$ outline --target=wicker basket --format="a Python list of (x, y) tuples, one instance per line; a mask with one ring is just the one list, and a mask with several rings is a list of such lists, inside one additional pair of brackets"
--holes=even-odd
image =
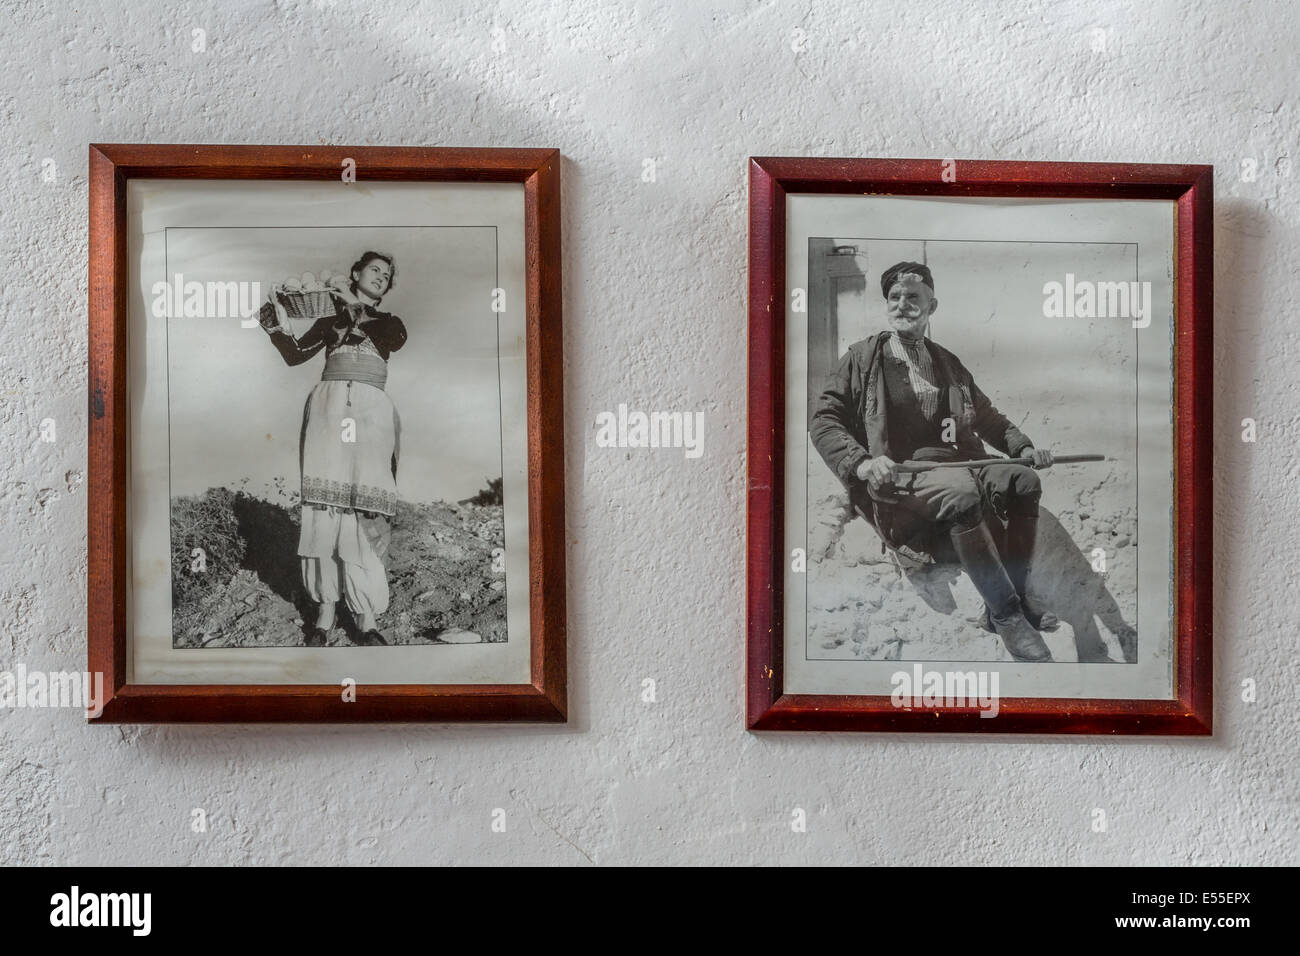
[(289, 318), (314, 320), (337, 314), (334, 293), (328, 290), (307, 292), (299, 291), (287, 291), (279, 287), (276, 291), (277, 298), (284, 307)]

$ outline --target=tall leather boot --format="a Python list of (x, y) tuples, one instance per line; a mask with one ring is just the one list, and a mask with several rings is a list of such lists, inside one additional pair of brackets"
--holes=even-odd
[(950, 536), (958, 557), (987, 606), (994, 627), (1012, 657), (1019, 661), (1032, 662), (1052, 662), (1051, 652), (1038, 632), (1031, 626), (1022, 613), (1019, 596), (1003, 565), (995, 543), (987, 525), (982, 521), (972, 528), (964, 530), (952, 528)]
[[(1027, 579), (1032, 559), (1038, 519), (1037, 515), (1009, 515), (1005, 530), (999, 522), (990, 522), (990, 531), (1001, 555), (1003, 564), (1020, 598), (1022, 612), (1029, 623), (1037, 630), (1051, 632), (1059, 629), (1060, 619), (1051, 611), (1044, 608), (1036, 601), (1029, 598), (1027, 590)], [(997, 633), (986, 605), (980, 621), (981, 626), (988, 631)]]
[(1027, 580), (1031, 568), (1039, 515), (1008, 514), (1002, 551), (1004, 566), (1021, 600), (1022, 611), (1032, 626), (1041, 631), (1053, 631), (1059, 627), (1059, 620), (1056, 615), (1028, 597)]

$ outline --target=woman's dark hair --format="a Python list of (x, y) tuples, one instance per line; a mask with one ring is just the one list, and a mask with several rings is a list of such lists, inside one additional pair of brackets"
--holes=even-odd
[(370, 250), (363, 253), (359, 259), (354, 263), (349, 271), (349, 276), (355, 292), (355, 273), (361, 271), (373, 260), (382, 260), (390, 266), (390, 279), (385, 294), (391, 291), (395, 284), (397, 269), (393, 257), (385, 253)]

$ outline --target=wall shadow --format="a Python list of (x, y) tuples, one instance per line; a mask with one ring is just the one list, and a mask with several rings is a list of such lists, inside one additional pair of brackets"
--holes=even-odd
[(307, 611), (308, 603), (301, 587), (300, 565), (297, 552), (300, 528), (285, 508), (250, 495), (240, 494), (235, 498), (234, 509), (239, 531), (246, 543), (243, 567), (255, 573), (274, 593), (293, 604), (302, 612)]
[[(1117, 637), (1125, 663), (1137, 663), (1137, 629), (1125, 620), (1116, 600), (1109, 590), (1104, 574), (1097, 572), (1053, 513), (1040, 507), (1034, 560), (1027, 583), (1028, 593), (1072, 628), (1079, 663), (1113, 662), (1097, 624), (1098, 619)], [(913, 570), (901, 569), (918, 596), (937, 612), (950, 616), (958, 607), (951, 589), (963, 572), (945, 535), (934, 542), (933, 556), (936, 563)]]

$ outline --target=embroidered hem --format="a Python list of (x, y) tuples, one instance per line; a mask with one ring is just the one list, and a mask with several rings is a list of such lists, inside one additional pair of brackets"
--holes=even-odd
[(305, 504), (320, 504), (371, 512), (390, 516), (395, 515), (397, 495), (383, 488), (365, 485), (354, 485), (350, 483), (308, 476), (304, 476), (302, 483), (302, 499)]

